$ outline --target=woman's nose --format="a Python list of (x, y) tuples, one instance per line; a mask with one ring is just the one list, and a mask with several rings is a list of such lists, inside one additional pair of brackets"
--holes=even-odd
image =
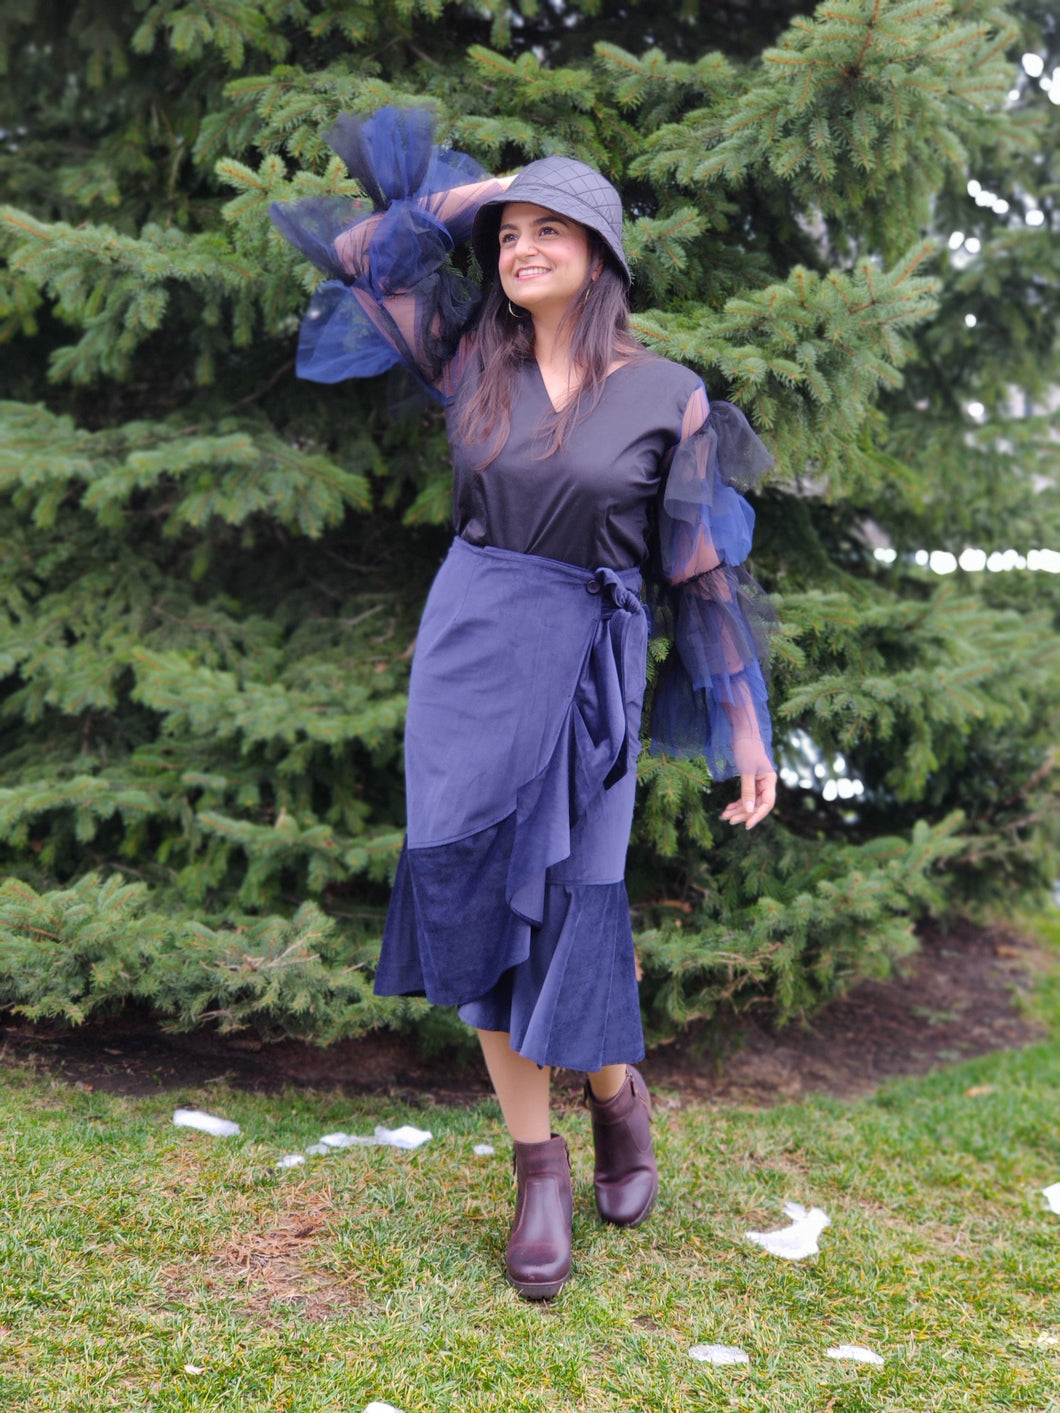
[(516, 250), (516, 254), (520, 256), (536, 252), (536, 247), (532, 232), (524, 232), (517, 235)]

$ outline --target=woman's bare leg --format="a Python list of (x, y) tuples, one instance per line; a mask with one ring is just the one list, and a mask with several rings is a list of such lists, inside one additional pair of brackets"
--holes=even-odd
[(623, 1086), (627, 1076), (627, 1066), (623, 1064), (614, 1064), (603, 1067), (600, 1071), (587, 1075), (594, 1098), (604, 1103), (615, 1096)]
[(521, 1143), (547, 1142), (550, 1136), (549, 1095), (551, 1071), (548, 1067), (541, 1068), (511, 1049), (508, 1032), (484, 1031), (477, 1031), (492, 1083), (498, 1098), (506, 1125), (512, 1138)]

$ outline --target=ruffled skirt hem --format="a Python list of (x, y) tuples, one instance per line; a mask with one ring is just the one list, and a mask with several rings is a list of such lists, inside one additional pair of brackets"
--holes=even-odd
[[(433, 1003), (458, 1005), (460, 1018), (477, 1029), (510, 1033), (512, 1049), (538, 1064), (593, 1072), (610, 1063), (636, 1063), (644, 1053), (629, 906), (625, 884), (547, 883), (544, 896), (544, 914), (540, 925), (532, 928), (505, 909), (497, 909), (494, 925), (510, 929), (511, 951), (521, 959), (506, 968), (485, 991), (474, 962), (482, 953), (472, 945), (465, 949), (466, 965), (462, 970), (436, 968), (418, 946), (414, 898), (404, 857), (388, 920), (388, 942), (375, 982), (377, 995), (426, 995)], [(470, 910), (481, 920), (481, 908)]]
[(624, 883), (605, 885), (553, 884), (546, 888), (545, 919), (535, 933), (527, 961), (508, 969), (488, 993), (458, 1007), (460, 1018), (477, 1029), (508, 1032), (512, 1049), (538, 1064), (594, 1072), (611, 1063), (635, 1063), (643, 1057), (644, 1049), (628, 902)]

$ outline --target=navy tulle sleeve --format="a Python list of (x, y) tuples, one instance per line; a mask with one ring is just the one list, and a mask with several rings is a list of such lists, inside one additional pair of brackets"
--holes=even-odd
[(433, 145), (431, 112), (421, 109), (400, 110), (387, 107), (365, 121), (342, 115), (324, 135), (370, 200), (325, 196), (272, 204), (269, 214), (276, 228), (329, 277), (315, 291), (301, 325), (296, 366), (300, 377), (327, 383), (379, 373), (400, 362), (438, 397), (441, 379), (480, 303), (478, 287), (447, 266), (450, 251), (468, 237), (477, 207), (503, 190), (467, 155)]
[(679, 756), (704, 755), (715, 779), (773, 771), (766, 683), (769, 632), (776, 619), (764, 594), (742, 566), (751, 548), (755, 513), (740, 492), (753, 487), (774, 462), (739, 410), (726, 402), (709, 405), (701, 387), (689, 403), (695, 426), (676, 447), (660, 503), (658, 582), (661, 586), (662, 615), (674, 644), (657, 680), (652, 711), (652, 750)]

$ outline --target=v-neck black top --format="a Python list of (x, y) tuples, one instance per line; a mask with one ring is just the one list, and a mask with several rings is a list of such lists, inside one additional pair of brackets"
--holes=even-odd
[(648, 355), (615, 368), (607, 377), (597, 406), (569, 431), (560, 450), (543, 458), (547, 439), (541, 433), (554, 411), (537, 363), (530, 359), (519, 371), (512, 401), (510, 435), (498, 455), (484, 468), (476, 469), (483, 450), (463, 444), (454, 433), (459, 414), (450, 406), (449, 423), (454, 472), (453, 516), (456, 533), (470, 543), (537, 555), (590, 568), (624, 569), (642, 566), (648, 557), (652, 511), (670, 455), (679, 441), (686, 407), (701, 381), (693, 372), (661, 357)]

